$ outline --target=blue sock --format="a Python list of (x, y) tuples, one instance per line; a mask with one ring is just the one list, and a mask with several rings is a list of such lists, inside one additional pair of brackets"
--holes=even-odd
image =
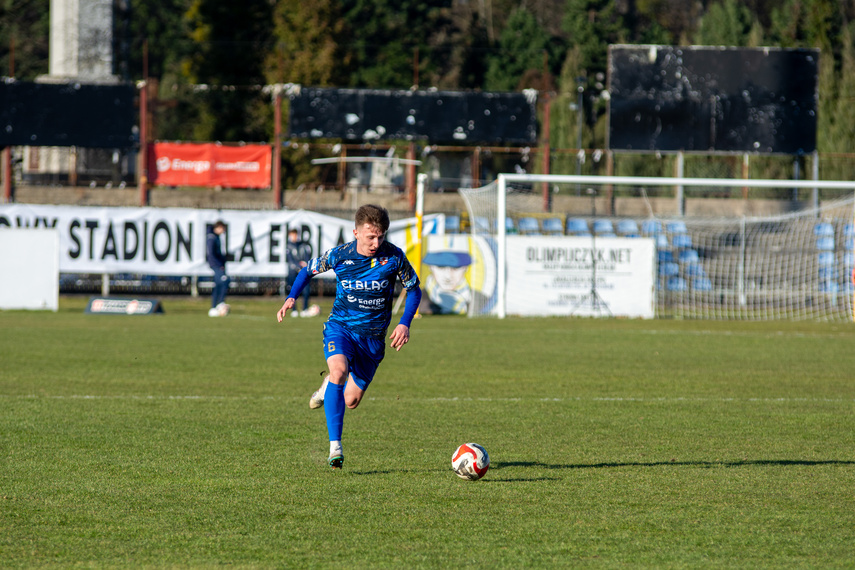
[(327, 386), (324, 401), (324, 409), (326, 417), (330, 441), (338, 441), (342, 439), (343, 422), (343, 418), (345, 410), (344, 391), (345, 386), (336, 384), (329, 382)]

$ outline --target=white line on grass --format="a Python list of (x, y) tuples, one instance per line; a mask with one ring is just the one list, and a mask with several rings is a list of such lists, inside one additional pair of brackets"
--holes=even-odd
[[(723, 397), (591, 397), (555, 398), (533, 397), (528, 398), (474, 397), (437, 397), (423, 398), (399, 397), (366, 397), (372, 401), (443, 402), (552, 402), (556, 403), (589, 401), (596, 402), (639, 402), (643, 403), (722, 402), (792, 403), (816, 402), (845, 403), (855, 402), (855, 399), (837, 398), (793, 398), (787, 397), (745, 398)], [(302, 400), (303, 396), (282, 397), (274, 396), (226, 396), (204, 395), (38, 395), (34, 394), (22, 395), (0, 394), (0, 398), (9, 399), (45, 399), (68, 400), (101, 400), (200, 401), (275, 401)]]

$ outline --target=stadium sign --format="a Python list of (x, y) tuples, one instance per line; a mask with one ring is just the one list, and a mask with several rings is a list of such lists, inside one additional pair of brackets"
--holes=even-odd
[(230, 146), (208, 143), (199, 144), (191, 143), (154, 143), (149, 145), (149, 160), (148, 171), (151, 184), (170, 186), (189, 186), (239, 188), (269, 188), (271, 184), (271, 147), (267, 145), (251, 145)]
[(654, 318), (654, 291), (655, 245), (652, 239), (626, 238), (554, 237), (539, 236), (507, 236), (507, 313), (529, 316), (621, 316), (639, 318)]
[[(202, 276), (212, 275), (206, 260), (206, 233), (216, 220), (223, 220), (228, 228), (223, 239), (228, 258), (227, 272), (232, 276), (281, 277), (287, 275), (286, 248), (288, 231), (294, 228), (312, 248), (313, 255), (317, 255), (337, 245), (353, 239), (353, 221), (305, 211), (264, 211), (102, 207), (7, 204), (0, 206), (0, 228), (57, 228), (60, 238), (59, 271), (65, 273), (128, 273), (152, 275)], [(404, 250), (410, 250), (415, 244), (415, 218), (393, 221), (387, 239)], [(436, 232), (444, 218), (438, 214), (424, 217), (425, 233)]]

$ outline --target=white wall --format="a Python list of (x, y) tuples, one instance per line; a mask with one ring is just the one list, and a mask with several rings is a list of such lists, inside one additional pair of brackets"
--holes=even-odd
[(0, 227), (0, 309), (13, 309), (58, 310), (59, 284), (59, 232), (55, 229), (12, 229)]

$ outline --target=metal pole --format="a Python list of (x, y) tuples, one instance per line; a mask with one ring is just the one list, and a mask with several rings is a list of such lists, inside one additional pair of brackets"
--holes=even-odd
[(147, 176), (148, 170), (148, 152), (147, 143), (148, 131), (147, 126), (148, 118), (147, 114), (148, 100), (147, 92), (148, 90), (148, 84), (146, 80), (139, 82), (140, 90), (140, 124), (139, 131), (140, 135), (139, 152), (139, 173), (138, 177), (139, 203), (141, 207), (145, 207), (148, 203), (148, 180)]
[[(682, 184), (678, 184), (675, 188), (675, 196), (678, 216), (685, 216), (685, 208), (684, 187)], [(676, 178), (680, 179), (684, 178), (684, 155), (682, 151), (677, 153), (676, 170)]]
[[(584, 93), (584, 78), (577, 78), (577, 90), (578, 94), (577, 109), (577, 159), (576, 174), (577, 176), (581, 175), (582, 161), (584, 154), (582, 147), (582, 140), (584, 117), (583, 109)], [(576, 196), (581, 196), (581, 185), (577, 183), (576, 192)]]
[(500, 174), (498, 177), (498, 210), (497, 215), (498, 219), (497, 224), (498, 239), (497, 250), (497, 293), (498, 297), (497, 314), (498, 318), (503, 319), (506, 315), (506, 234), (506, 224), (505, 224), (507, 205), (506, 204), (506, 181), (504, 175)]
[(416, 270), (417, 274), (421, 279), (422, 271), (423, 245), (423, 227), (424, 205), (424, 195), (428, 177), (424, 172), (417, 175), (415, 212), (416, 218), (416, 235), (414, 239), (416, 256)]
[[(551, 102), (548, 92), (544, 96), (544, 137), (542, 145), (543, 150), (542, 165), (543, 173), (549, 175), (551, 169), (550, 160), (551, 162), (550, 133), (550, 116)], [(550, 185), (545, 180), (542, 184), (543, 204), (543, 212), (551, 212), (551, 204)]]
[[(819, 165), (818, 152), (815, 150), (812, 154), (812, 180), (819, 180)], [(812, 196), (813, 208), (818, 209), (819, 205), (819, 189), (815, 187), (812, 190)]]
[(281, 166), (281, 107), (282, 100), (281, 87), (277, 85), (274, 100), (274, 145), (273, 152), (272, 185), (274, 197), (274, 204), (277, 209), (281, 209), (282, 205), (281, 180), (281, 176), (280, 172)]

